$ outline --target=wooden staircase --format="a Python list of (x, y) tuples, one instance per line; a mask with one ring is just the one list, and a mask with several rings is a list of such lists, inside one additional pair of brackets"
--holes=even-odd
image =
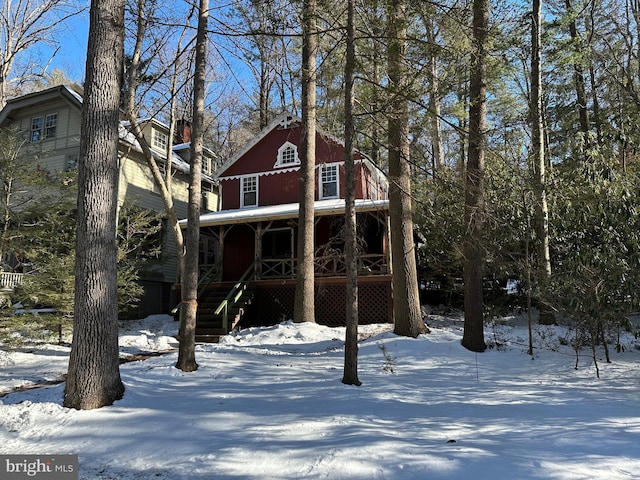
[(227, 329), (224, 328), (223, 319), (223, 313), (215, 314), (216, 310), (222, 304), (229, 293), (231, 286), (213, 286), (203, 291), (199, 300), (197, 313), (195, 339), (197, 343), (217, 343), (220, 337), (235, 329), (242, 318), (253, 297), (253, 291), (249, 289), (245, 289), (234, 305), (230, 307), (227, 313), (228, 322)]

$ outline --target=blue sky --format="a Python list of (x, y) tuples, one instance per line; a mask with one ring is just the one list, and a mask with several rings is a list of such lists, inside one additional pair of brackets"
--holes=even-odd
[[(86, 59), (86, 51), (88, 39), (89, 19), (89, 14), (88, 9), (68, 20), (64, 26), (56, 33), (56, 39), (60, 47), (57, 53), (53, 59), (49, 70), (56, 68), (63, 70), (70, 79), (81, 83), (84, 78), (84, 74)], [(48, 59), (53, 52), (53, 49), (46, 47), (43, 50), (43, 58)]]

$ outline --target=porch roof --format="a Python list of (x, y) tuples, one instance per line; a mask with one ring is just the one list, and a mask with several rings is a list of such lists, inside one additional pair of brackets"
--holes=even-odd
[[(288, 204), (273, 205), (260, 207), (218, 211), (200, 215), (200, 227), (223, 225), (298, 218), (299, 212), (299, 203), (290, 203)], [(345, 214), (345, 199), (331, 199), (327, 200), (314, 201), (315, 216), (323, 216)], [(357, 212), (378, 211), (389, 211), (389, 200), (355, 199), (355, 207)], [(185, 228), (187, 219), (180, 221), (180, 225)]]

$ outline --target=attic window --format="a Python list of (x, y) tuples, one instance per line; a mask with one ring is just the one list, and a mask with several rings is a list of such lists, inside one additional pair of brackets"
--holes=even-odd
[(278, 157), (274, 167), (284, 167), (294, 165), (298, 165), (300, 162), (297, 152), (297, 146), (296, 146), (290, 142), (285, 142), (278, 150)]
[(155, 148), (164, 152), (166, 150), (168, 137), (167, 135), (153, 128), (152, 135), (152, 146)]

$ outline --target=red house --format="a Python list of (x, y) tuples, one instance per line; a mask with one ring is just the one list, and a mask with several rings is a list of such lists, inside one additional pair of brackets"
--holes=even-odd
[[(280, 321), (292, 318), (295, 288), (300, 163), (298, 153), (300, 138), (300, 119), (284, 112), (218, 170), (215, 176), (220, 184), (221, 210), (201, 216), (201, 253), (200, 257), (202, 292), (199, 302), (197, 336), (201, 339), (226, 333), (238, 323), (242, 326), (274, 324)], [(317, 130), (316, 137), (315, 263), (315, 306), (317, 323), (329, 325), (343, 325), (345, 320), (345, 266), (342, 235), (345, 209), (344, 162), (344, 145), (336, 139)], [(392, 307), (388, 225), (388, 182), (383, 173), (363, 154), (355, 153), (356, 203), (359, 249), (359, 323), (392, 322)]]

